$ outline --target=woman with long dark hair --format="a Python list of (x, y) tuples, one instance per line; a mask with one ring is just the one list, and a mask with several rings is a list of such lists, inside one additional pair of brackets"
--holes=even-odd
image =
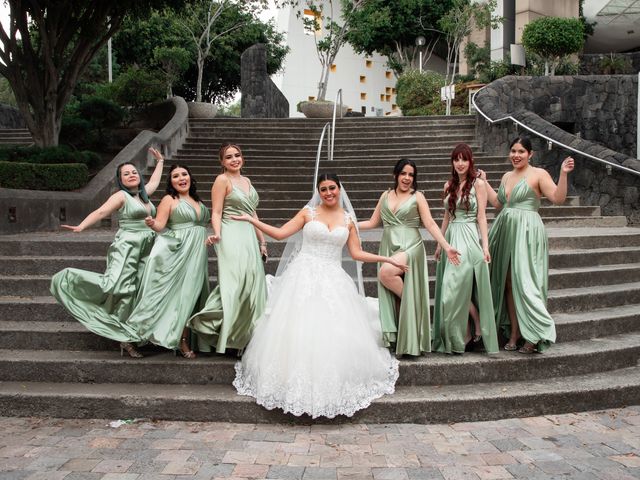
[(76, 234), (118, 211), (119, 228), (107, 253), (107, 265), (103, 274), (68, 267), (53, 276), (50, 288), (52, 295), (81, 323), (89, 330), (101, 336), (120, 342), (121, 354), (125, 351), (133, 358), (143, 357), (129, 341), (132, 334), (125, 322), (133, 308), (143, 269), (154, 242), (155, 233), (145, 225), (144, 217), (155, 216), (156, 209), (149, 199), (160, 183), (164, 159), (158, 150), (150, 147), (149, 151), (158, 162), (146, 186), (136, 166), (128, 161), (117, 166), (115, 180), (118, 189), (104, 204), (90, 214), (78, 225), (60, 225)]
[[(497, 193), (487, 184), (488, 200), (496, 208), (502, 209), (494, 221), (489, 234), (489, 247), (492, 259), (491, 270), (491, 284), (497, 327), (509, 341), (503, 346), (505, 350), (528, 354), (545, 351), (556, 338), (555, 323), (546, 309), (548, 281), (548, 254), (547, 237), (543, 222), (538, 212), (541, 197), (545, 196), (554, 204), (563, 204), (567, 194), (567, 176), (574, 168), (574, 160), (570, 157), (565, 158), (561, 166), (557, 186), (546, 170), (532, 166), (530, 162), (533, 155), (531, 139), (521, 136), (511, 141), (509, 156), (513, 170), (504, 174)], [(525, 342), (518, 348), (521, 338)]]
[[(441, 246), (437, 247), (435, 255), (437, 262), (436, 285), (434, 309), (433, 350), (444, 353), (464, 353), (466, 345), (472, 340), (474, 345), (483, 342), (486, 353), (497, 353), (498, 347), (488, 265), (491, 260), (489, 252), (486, 213), (487, 194), (484, 180), (477, 178), (471, 147), (463, 143), (456, 146), (451, 154), (451, 177), (445, 184), (443, 193), (445, 213), (441, 229), (447, 241), (459, 251), (464, 261), (460, 266), (455, 267), (440, 259)], [(469, 323), (469, 315), (473, 320), (473, 335)], [(482, 244), (478, 238), (479, 231)]]
[(195, 358), (194, 354), (189, 345), (186, 324), (193, 312), (202, 308), (209, 292), (208, 271), (208, 259), (206, 247), (207, 232), (206, 228), (210, 219), (209, 211), (201, 201), (196, 190), (196, 182), (187, 166), (178, 164), (171, 166), (168, 175), (166, 193), (158, 207), (156, 218), (147, 217), (146, 224), (158, 233), (166, 227), (167, 231), (157, 237), (147, 262), (141, 282), (136, 306), (127, 321), (127, 326), (136, 332), (136, 341), (149, 342), (178, 351), (186, 358)]
[(359, 223), (359, 228), (364, 229), (376, 228), (382, 221), (384, 228), (379, 250), (380, 255), (392, 257), (398, 261), (409, 265), (409, 271), (405, 272), (388, 263), (379, 267), (378, 274), (379, 282), (378, 286), (379, 314), (382, 327), (383, 340), (387, 346), (393, 346), (398, 357), (407, 354), (417, 356), (431, 351), (430, 314), (429, 303), (429, 285), (426, 254), (422, 237), (418, 227), (422, 224), (447, 253), (447, 257), (455, 266), (460, 263), (457, 251), (446, 241), (432, 217), (425, 196), (418, 191), (417, 176), (417, 166), (412, 160), (403, 158), (396, 163), (393, 173), (395, 183), (393, 188), (383, 193), (370, 219)]
[(211, 190), (213, 235), (208, 237), (208, 242), (215, 245), (218, 264), (218, 284), (208, 297), (205, 307), (189, 320), (189, 325), (198, 335), (198, 346), (200, 351), (207, 351), (214, 347), (217, 353), (224, 353), (227, 348), (243, 350), (249, 341), (257, 320), (263, 314), (266, 297), (266, 285), (263, 261), (268, 253), (263, 233), (247, 223), (231, 219), (233, 215), (249, 214), (255, 217), (259, 199), (258, 195), (250, 180), (240, 172), (245, 163), (240, 146), (233, 144), (225, 144), (220, 148), (219, 156), (223, 171), (215, 180)]

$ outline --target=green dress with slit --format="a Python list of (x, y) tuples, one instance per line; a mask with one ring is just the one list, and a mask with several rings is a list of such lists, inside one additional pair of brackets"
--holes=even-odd
[(507, 272), (511, 267), (511, 281), (516, 313), (522, 338), (538, 347), (538, 351), (543, 351), (556, 341), (555, 323), (547, 310), (548, 274), (548, 245), (546, 232), (538, 210), (541, 201), (528, 184), (525, 177), (514, 186), (509, 199), (507, 201), (504, 184), (499, 185), (498, 200), (504, 207), (494, 221), (489, 233), (489, 244), (492, 260), (490, 268), (492, 295), (498, 330), (509, 339), (510, 329), (505, 293), (505, 287)]
[[(437, 266), (434, 311), (433, 340), (433, 351), (445, 353), (463, 353), (465, 349), (465, 338), (469, 321), (469, 305), (472, 300), (476, 306), (479, 314), (481, 331), (473, 333), (481, 336), (486, 353), (497, 353), (498, 346), (489, 272), (489, 265), (484, 261), (484, 257), (479, 239), (477, 219), (477, 201), (474, 187), (472, 186), (469, 197), (469, 210), (465, 210), (464, 205), (458, 198), (454, 218), (450, 218), (445, 235), (446, 241), (461, 253), (461, 263), (457, 266), (450, 263), (445, 255), (441, 256)], [(448, 208), (447, 197), (444, 203)]]
[(388, 346), (395, 344), (395, 354), (407, 354), (417, 356), (431, 351), (429, 296), (429, 285), (425, 247), (419, 228), (421, 221), (415, 194), (398, 206), (394, 213), (388, 206), (388, 191), (383, 195), (380, 212), (383, 224), (383, 232), (379, 250), (381, 256), (391, 256), (401, 252), (406, 253), (409, 270), (404, 275), (404, 283), (402, 300), (398, 302), (398, 298), (378, 281), (379, 313), (384, 343)]
[(247, 193), (234, 185), (230, 193), (224, 198), (220, 237), (220, 242), (215, 245), (218, 263), (218, 284), (209, 296), (203, 309), (189, 320), (189, 325), (198, 335), (198, 345), (200, 351), (210, 351), (212, 347), (219, 353), (224, 353), (227, 348), (244, 349), (250, 339), (257, 321), (264, 311), (266, 299), (266, 287), (265, 274), (255, 230), (251, 223), (230, 219), (232, 215), (253, 215), (260, 200), (256, 191), (252, 185)]
[(149, 342), (171, 349), (178, 349), (183, 330), (190, 316), (202, 307), (209, 292), (208, 271), (208, 258), (206, 244), (207, 232), (206, 228), (210, 220), (209, 210), (200, 202), (198, 211), (186, 200), (180, 200), (169, 216), (166, 231), (157, 237), (148, 259), (144, 272), (137, 298), (137, 303), (127, 322), (128, 327), (137, 333), (130, 341)]
[(155, 217), (155, 207), (150, 203), (146, 206), (139, 200), (124, 192), (125, 202), (118, 212), (119, 220), (119, 228), (107, 253), (105, 273), (101, 274), (74, 268), (67, 268), (55, 274), (52, 279), (50, 289), (51, 293), (64, 308), (90, 331), (104, 337), (119, 341), (129, 341), (135, 334), (125, 323), (134, 306), (137, 292), (147, 258), (152, 248), (156, 234), (144, 223), (144, 218), (150, 215)]

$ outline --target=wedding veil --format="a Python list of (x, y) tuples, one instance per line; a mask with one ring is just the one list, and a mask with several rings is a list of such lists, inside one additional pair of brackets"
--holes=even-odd
[[(288, 239), (283, 251), (276, 273), (275, 282), (283, 275), (289, 265), (295, 258), (301, 249), (303, 237), (302, 229)], [(362, 263), (352, 259), (345, 243), (342, 252), (342, 267), (350, 276), (353, 280), (359, 293), (364, 296), (364, 289), (362, 271)], [(341, 181), (340, 190), (340, 206), (350, 217), (353, 222), (359, 237), (359, 234), (355, 212), (347, 194), (344, 184)], [(315, 186), (312, 198), (305, 206), (315, 208), (321, 204), (320, 196)]]

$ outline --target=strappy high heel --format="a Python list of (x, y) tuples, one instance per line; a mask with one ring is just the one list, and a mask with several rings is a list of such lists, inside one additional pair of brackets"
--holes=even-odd
[[(174, 354), (177, 356), (179, 352), (180, 354), (183, 358), (189, 359), (193, 359), (196, 358), (196, 354), (189, 347), (187, 343), (187, 338), (183, 336), (180, 340), (180, 344), (178, 348), (174, 350)], [(186, 351), (181, 348), (184, 344), (189, 350)]]
[(124, 355), (124, 351), (126, 351), (131, 358), (143, 358), (143, 356), (131, 343), (127, 342), (120, 342), (119, 347), (120, 345), (120, 353), (122, 358)]

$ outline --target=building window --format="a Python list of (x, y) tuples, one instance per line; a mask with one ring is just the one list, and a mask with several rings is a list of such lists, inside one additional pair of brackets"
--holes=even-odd
[(391, 91), (392, 94), (396, 94), (396, 88), (392, 88)]
[(388, 79), (392, 79), (392, 72), (390, 71), (386, 71), (385, 73), (385, 77)]
[(385, 99), (387, 102), (391, 101), (391, 95), (387, 95), (386, 94)]
[(398, 108), (396, 104), (392, 104), (392, 111), (398, 110), (396, 109)]
[(319, 35), (322, 33), (321, 20), (321, 16), (320, 12), (315, 12), (310, 9), (305, 9), (303, 13), (303, 17), (304, 33), (307, 35)]
[(392, 88), (390, 87), (386, 87), (385, 92), (388, 95), (392, 93)]
[(366, 106), (362, 106), (361, 109), (361, 113), (364, 115), (366, 115), (367, 111), (367, 107)]
[(366, 69), (367, 68), (372, 68), (373, 62), (370, 60), (365, 60)]
[(385, 94), (383, 93), (384, 94), (380, 94), (380, 101), (385, 101)]
[(308, 96), (308, 101), (315, 101), (315, 96)]
[(366, 83), (366, 76), (362, 75), (358, 78), (360, 79), (360, 83)]
[(366, 100), (367, 95), (366, 92), (361, 92), (360, 95), (360, 99), (362, 100)]
[(333, 73), (335, 73), (337, 69), (337, 68), (336, 64), (332, 64), (330, 70)]

